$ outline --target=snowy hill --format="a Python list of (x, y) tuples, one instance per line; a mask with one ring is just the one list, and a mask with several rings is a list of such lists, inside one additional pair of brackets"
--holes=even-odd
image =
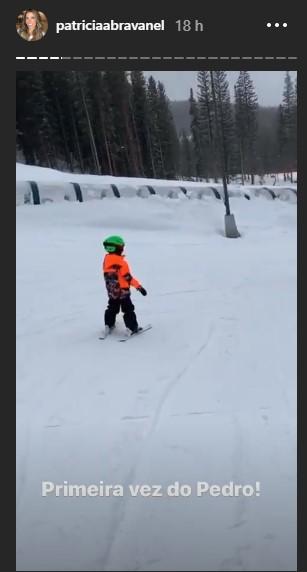
[[(206, 197), (201, 201), (171, 199), (156, 194), (144, 200), (134, 196), (76, 203), (65, 201), (34, 208), (22, 204), (17, 210), (17, 570), (296, 570), (296, 205), (285, 201), (271, 201), (262, 196), (249, 201), (234, 197), (230, 201), (242, 237), (234, 241), (223, 237), (223, 203)], [(112, 233), (124, 235), (131, 270), (149, 292), (146, 298), (134, 290), (132, 296), (140, 324), (153, 323), (153, 329), (127, 344), (116, 342), (125, 325), (119, 315), (116, 334), (103, 342), (99, 340), (107, 298), (101, 272), (103, 238)], [(42, 494), (42, 480), (60, 484), (122, 484), (124, 496), (74, 498)], [(219, 485), (232, 482), (242, 485), (260, 483), (260, 496), (196, 496), (194, 488), (199, 480)], [(186, 497), (134, 497), (127, 492), (129, 485), (161, 485), (163, 490), (176, 481), (193, 487), (193, 493)], [(18, 166), (17, 179), (29, 181), (29, 171), (22, 179), (23, 166)], [(67, 176), (51, 175), (62, 183)]]

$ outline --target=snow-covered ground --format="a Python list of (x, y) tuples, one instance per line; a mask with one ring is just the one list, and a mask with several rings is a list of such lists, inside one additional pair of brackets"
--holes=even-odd
[[(221, 201), (190, 201), (152, 196), (145, 200), (135, 197), (81, 203), (65, 202), (38, 206), (24, 205), (17, 208), (17, 570), (141, 570), (288, 571), (296, 569), (296, 205), (281, 201), (232, 199), (231, 205), (242, 238), (234, 240), (224, 238), (224, 208)], [(102, 329), (106, 297), (101, 270), (104, 237), (114, 233), (124, 235), (130, 268), (149, 292), (146, 298), (132, 291), (140, 324), (153, 323), (153, 329), (123, 345), (116, 342), (124, 328), (121, 316), (118, 320), (118, 334), (102, 342), (98, 338)], [(124, 496), (73, 498), (51, 495), (42, 498), (42, 480), (55, 483), (124, 485)], [(260, 483), (260, 496), (195, 496), (195, 486), (200, 480), (219, 485)], [(162, 491), (176, 480), (193, 488), (190, 497), (133, 497), (126, 491), (129, 484), (163, 485)]]

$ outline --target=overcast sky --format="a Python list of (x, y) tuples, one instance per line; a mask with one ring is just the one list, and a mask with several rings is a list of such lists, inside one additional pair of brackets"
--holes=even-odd
[[(270, 106), (278, 105), (281, 103), (284, 83), (285, 71), (250, 71), (258, 97), (259, 105)], [(192, 86), (196, 93), (197, 85), (197, 72), (193, 71), (153, 71), (144, 73), (147, 77), (152, 74), (156, 80), (160, 80), (165, 86), (168, 97), (172, 100), (185, 100), (189, 98), (189, 91)], [(233, 97), (233, 87), (238, 77), (239, 72), (235, 71), (228, 71), (227, 73), (232, 99)], [(296, 72), (291, 72), (292, 77), (296, 77)]]

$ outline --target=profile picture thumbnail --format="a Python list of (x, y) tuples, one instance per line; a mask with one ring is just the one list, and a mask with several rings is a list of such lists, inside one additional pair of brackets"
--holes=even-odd
[(46, 35), (48, 28), (48, 21), (46, 15), (42, 12), (38, 10), (34, 9), (27, 9), (18, 15), (17, 20), (16, 26), (17, 32), (20, 37), (26, 41), (37, 41), (42, 39)]

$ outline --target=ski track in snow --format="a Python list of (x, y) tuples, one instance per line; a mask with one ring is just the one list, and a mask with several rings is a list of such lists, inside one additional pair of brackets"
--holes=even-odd
[[(17, 481), (19, 528), (17, 552), (20, 570), (189, 570), (188, 552), (194, 555), (193, 568), (200, 570), (252, 570), (259, 559), (259, 570), (292, 570), (295, 563), (295, 533), (285, 541), (285, 529), (294, 527), (293, 486), (295, 476), (293, 466), (295, 399), (292, 383), (295, 372), (295, 343), (296, 233), (295, 205), (259, 200), (233, 203), (245, 237), (237, 241), (227, 241), (221, 234), (223, 216), (220, 204), (126, 199), (86, 203), (17, 208), (17, 418), (18, 422)], [(185, 505), (179, 498), (169, 514), (164, 498), (156, 502), (128, 497), (87, 501), (38, 498), (37, 482), (46, 480), (96, 483), (97, 477), (111, 484), (122, 483), (125, 489), (131, 484), (157, 482), (163, 476), (183, 482), (202, 480), (225, 483), (261, 480), (265, 501), (240, 497), (231, 503), (228, 499), (191, 500)], [(127, 239), (127, 257), (136, 276), (141, 279), (150, 294), (145, 299), (132, 292), (140, 323), (152, 322), (154, 328), (132, 344), (117, 344), (117, 336), (123, 328), (120, 317), (116, 339), (96, 340), (104, 309), (105, 294), (100, 273), (102, 237), (119, 231)], [(268, 463), (271, 459), (281, 487), (274, 490)], [(211, 527), (201, 534), (208, 520), (200, 504), (207, 502)], [(281, 497), (289, 486), (290, 494), (283, 513)], [(120, 228), (113, 226), (115, 220), (121, 220)], [(272, 505), (268, 517), (265, 504)], [(32, 545), (36, 537), (40, 550)]]
[[(146, 446), (150, 446), (149, 442), (157, 426), (165, 403), (170, 394), (176, 387), (190, 368), (193, 358), (197, 359), (199, 356), (207, 347), (214, 330), (213, 325), (209, 329), (208, 338), (199, 348), (192, 357), (189, 358), (185, 366), (179, 370), (167, 384), (156, 407), (149, 429), (141, 444), (135, 463), (130, 472), (127, 476), (124, 485), (125, 488), (130, 484), (137, 482), (136, 477), (139, 463)], [(126, 503), (124, 502), (119, 513), (114, 518), (110, 541), (104, 556), (102, 564), (102, 570), (107, 570), (108, 562), (116, 536), (116, 531), (123, 519), (125, 511)]]

